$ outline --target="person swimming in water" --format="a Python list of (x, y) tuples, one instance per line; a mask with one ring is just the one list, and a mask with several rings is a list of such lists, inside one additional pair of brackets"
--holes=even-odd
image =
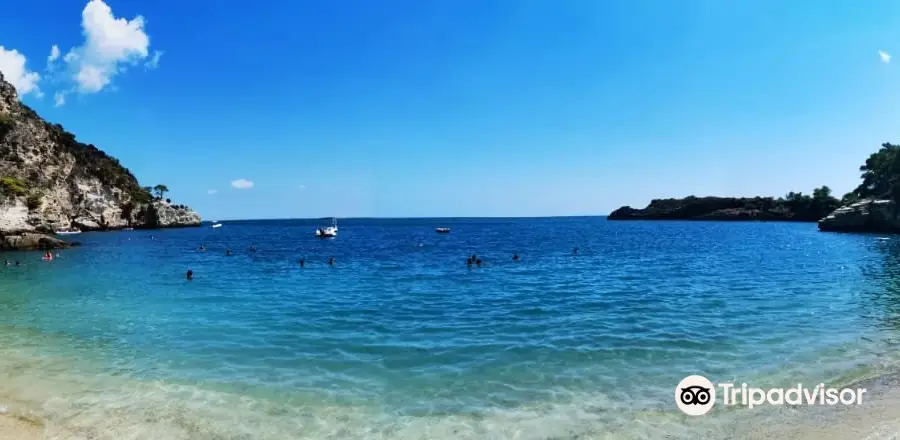
[(226, 249), (225, 255), (228, 256), (232, 255), (231, 254), (231, 250), (230, 249)]
[(473, 261), (472, 257), (468, 257), (466, 261), (467, 266), (472, 266), (473, 262)]
[(514, 254), (512, 258), (514, 262), (515, 261), (518, 261), (520, 257), (519, 256), (518, 254)]
[(578, 253), (578, 249), (577, 247), (573, 249), (573, 254), (577, 254)]
[(299, 263), (300, 267), (304, 267), (305, 265), (305, 259), (301, 258), (299, 261)]
[(333, 266), (335, 262), (335, 260), (334, 256), (331, 256), (328, 264), (331, 266)]
[(189, 281), (193, 280), (193, 271), (189, 269), (186, 273), (186, 279)]
[(15, 266), (20, 266), (20, 261), (16, 260), (15, 262)]
[(10, 261), (9, 260), (5, 260), (5, 266), (9, 266), (10, 265)]
[(248, 247), (248, 252), (256, 252), (257, 249), (255, 247), (251, 246)]
[(48, 250), (42, 258), (43, 260), (48, 261), (52, 261), (54, 257), (53, 257), (52, 253)]
[(475, 262), (478, 267), (480, 267), (482, 264), (482, 260), (480, 259), (476, 259)]
[(202, 243), (199, 248), (200, 251), (205, 251), (206, 249), (206, 248)]

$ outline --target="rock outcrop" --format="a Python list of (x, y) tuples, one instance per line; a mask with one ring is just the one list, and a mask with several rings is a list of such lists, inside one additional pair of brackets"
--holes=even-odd
[(199, 226), (202, 220), (198, 214), (186, 207), (175, 207), (168, 203), (161, 201), (154, 201), (148, 208), (146, 216), (146, 223), (141, 227), (152, 228), (167, 228), (176, 227)]
[(629, 206), (622, 207), (614, 211), (608, 216), (608, 220), (700, 220), (723, 221), (791, 221), (814, 222), (822, 218), (838, 206), (838, 201), (834, 199), (819, 201), (799, 197), (795, 200), (776, 199), (769, 197), (741, 198), (721, 197), (697, 197), (691, 196), (681, 199), (654, 199), (645, 209), (636, 209)]
[[(200, 224), (198, 215), (186, 207), (176, 209), (166, 202), (154, 199), (146, 188), (142, 188), (132, 173), (121, 165), (117, 159), (109, 156), (92, 145), (79, 142), (60, 125), (46, 122), (29, 107), (20, 102), (13, 86), (5, 81), (0, 72), (0, 240), (8, 246), (7, 236), (19, 236), (23, 233), (50, 232), (61, 228), (76, 227), (82, 230), (103, 230), (129, 227), (142, 228), (191, 226)], [(20, 238), (12, 241), (24, 243), (31, 239)]]
[(69, 244), (64, 241), (45, 234), (35, 233), (20, 233), (22, 234), (4, 235), (0, 241), (0, 250), (26, 250), (68, 248)]
[(829, 215), (818, 222), (819, 229), (823, 231), (854, 232), (871, 232), (894, 233), (900, 232), (900, 208), (895, 201), (884, 199), (867, 199), (839, 208)]

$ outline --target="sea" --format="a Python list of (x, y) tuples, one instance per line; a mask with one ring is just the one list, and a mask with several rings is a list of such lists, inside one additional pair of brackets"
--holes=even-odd
[[(810, 223), (748, 222), (608, 221), (603, 217), (562, 218), (340, 219), (337, 238), (315, 238), (316, 220), (225, 221), (221, 227), (83, 233), (73, 238), (83, 245), (62, 251), (53, 262), (42, 261), (40, 252), (6, 253), (10, 266), (0, 266), (0, 413), (34, 421), (51, 439), (603, 439), (744, 438), (760, 426), (795, 425), (805, 414), (801, 408), (716, 408), (705, 416), (686, 416), (675, 406), (675, 387), (683, 377), (698, 373), (716, 382), (789, 387), (797, 384), (847, 386), (897, 373), (900, 338), (900, 237), (823, 232)], [(437, 227), (450, 227), (448, 235), (435, 233)], [(472, 254), (483, 264), (467, 265)]]

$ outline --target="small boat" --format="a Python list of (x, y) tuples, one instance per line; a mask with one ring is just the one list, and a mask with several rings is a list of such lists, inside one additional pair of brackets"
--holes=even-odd
[(331, 238), (336, 237), (338, 230), (336, 219), (332, 218), (332, 225), (325, 227), (320, 227), (316, 229), (315, 234), (317, 237), (324, 238)]
[(83, 232), (76, 228), (66, 228), (55, 231), (56, 236), (57, 235), (68, 235), (79, 234)]
[(450, 232), (450, 228), (444, 227), (440, 227), (436, 228), (436, 230), (437, 233), (448, 233)]
[(222, 224), (220, 223), (216, 223), (212, 225), (212, 228), (218, 228), (222, 226)]

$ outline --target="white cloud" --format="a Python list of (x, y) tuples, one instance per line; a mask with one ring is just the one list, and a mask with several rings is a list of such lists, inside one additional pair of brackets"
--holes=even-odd
[(82, 93), (93, 93), (98, 92), (108, 85), (116, 74), (120, 73), (129, 65), (136, 64), (148, 57), (150, 40), (144, 29), (144, 19), (140, 15), (130, 20), (115, 17), (110, 7), (102, 0), (90, 0), (82, 12), (82, 26), (85, 39), (83, 44), (70, 50), (62, 59), (67, 63), (72, 79), (76, 82), (78, 91)]
[(146, 62), (145, 66), (150, 69), (154, 69), (158, 67), (159, 61), (164, 52), (159, 50), (156, 50), (150, 60)]
[(891, 55), (886, 52), (880, 50), (879, 49), (878, 54), (882, 62), (887, 63), (885, 64), (890, 63), (891, 59)]
[(32, 92), (40, 98), (41, 93), (38, 87), (40, 76), (38, 73), (30, 71), (26, 68), (26, 57), (15, 49), (7, 50), (0, 44), (0, 69), (6, 81), (12, 84), (20, 95), (25, 95)]
[(251, 181), (244, 179), (238, 179), (231, 182), (231, 186), (236, 189), (248, 189), (253, 187), (254, 183)]
[(57, 92), (54, 96), (54, 107), (60, 107), (64, 105), (66, 101), (65, 97), (65, 93), (61, 92)]
[(60, 51), (58, 46), (56, 45), (52, 45), (50, 55), (48, 56), (47, 63), (50, 64), (57, 60), (60, 56)]
[(207, 191), (207, 194), (212, 195), (216, 194), (217, 192), (217, 190), (215, 189), (211, 189)]

